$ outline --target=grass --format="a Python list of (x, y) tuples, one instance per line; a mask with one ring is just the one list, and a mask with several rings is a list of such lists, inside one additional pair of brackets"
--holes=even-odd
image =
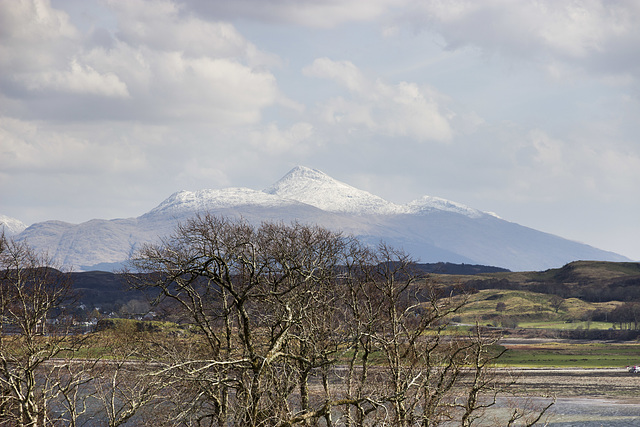
[(513, 367), (544, 367), (549, 368), (554, 367), (571, 368), (600, 368), (623, 367), (640, 363), (640, 344), (621, 344), (599, 343), (571, 344), (563, 343), (547, 343), (543, 344), (507, 346), (507, 352), (500, 358), (498, 366)]
[(560, 329), (564, 330), (583, 329), (587, 330), (592, 329), (603, 330), (607, 330), (615, 327), (615, 324), (608, 322), (599, 322), (577, 321), (573, 322), (559, 321), (532, 321), (530, 322), (520, 322), (517, 326), (521, 328), (542, 329)]
[[(562, 341), (515, 345), (494, 346), (494, 351), (507, 350), (496, 363), (497, 367), (562, 368), (622, 368), (626, 366), (640, 364), (640, 343), (566, 342)], [(149, 322), (150, 328), (139, 328), (140, 322), (126, 319), (112, 319), (111, 328), (85, 336), (84, 346), (72, 357), (91, 359), (95, 358), (112, 359), (121, 347), (130, 340), (134, 341), (141, 340), (145, 341), (153, 337), (160, 341), (167, 338), (176, 339), (176, 332), (180, 332), (183, 340), (198, 340), (201, 336), (186, 332), (176, 324), (168, 322)], [(607, 329), (613, 325), (606, 322), (590, 322), (537, 321), (539, 322), (523, 322), (520, 326), (530, 328), (563, 329), (576, 328)], [(445, 335), (467, 335), (471, 326), (459, 326), (444, 330)], [(384, 355), (377, 351), (370, 355), (369, 361), (374, 365), (384, 364)], [(353, 353), (349, 351), (340, 350), (334, 355), (345, 363)], [(73, 356), (62, 352), (58, 357)], [(132, 355), (121, 354), (120, 357), (136, 357)], [(491, 300), (495, 305), (495, 298)]]
[(615, 263), (600, 261), (577, 261), (569, 264), (569, 266), (578, 274), (583, 277), (588, 278), (608, 279), (627, 276), (631, 276), (640, 274), (640, 263), (626, 262)]
[[(618, 344), (604, 343), (568, 343), (552, 342), (548, 343), (519, 345), (493, 345), (491, 350), (496, 353), (506, 348), (508, 350), (497, 360), (496, 367), (527, 368), (622, 368), (632, 365), (640, 364), (640, 343), (635, 344), (622, 343)], [(375, 365), (385, 364), (384, 356), (381, 352), (377, 351), (370, 355), (369, 362)], [(338, 354), (345, 363), (352, 356), (352, 352)]]

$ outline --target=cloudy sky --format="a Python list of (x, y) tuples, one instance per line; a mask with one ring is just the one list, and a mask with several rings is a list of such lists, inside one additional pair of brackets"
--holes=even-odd
[(95, 218), (135, 217), (147, 212), (175, 191), (232, 187), (266, 188), (298, 164), (317, 168), (339, 180), (401, 204), (425, 195), (442, 197), (497, 214), (508, 220), (640, 260), (640, 3), (636, 0), (269, 0), (203, 1), (0, 0), (0, 213), (30, 223), (53, 219), (79, 223)]

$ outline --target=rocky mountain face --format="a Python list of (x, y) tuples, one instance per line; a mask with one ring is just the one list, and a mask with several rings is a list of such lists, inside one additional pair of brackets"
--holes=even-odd
[(182, 191), (173, 194), (154, 209), (136, 218), (107, 220), (96, 219), (80, 224), (49, 221), (35, 224), (14, 235), (17, 240), (26, 239), (36, 250), (47, 250), (61, 265), (79, 271), (115, 269), (129, 258), (141, 244), (154, 241), (173, 232), (177, 223), (202, 212), (240, 218), (258, 225), (262, 221), (298, 222), (318, 225), (357, 236), (366, 243), (375, 244), (384, 241), (409, 253), (419, 262), (446, 262), (491, 265), (519, 271), (558, 267), (575, 260), (629, 261), (625, 257), (506, 221), (490, 213), (483, 212), (452, 201), (426, 196), (405, 205), (398, 205), (338, 181), (317, 170), (299, 166), (295, 168), (272, 186), (262, 191), (243, 188), (230, 188), (218, 190)]

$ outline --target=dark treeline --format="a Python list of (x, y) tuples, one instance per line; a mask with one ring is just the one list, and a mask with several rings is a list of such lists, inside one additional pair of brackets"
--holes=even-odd
[(528, 329), (526, 336), (530, 338), (545, 338), (558, 339), (581, 340), (606, 341), (632, 341), (640, 339), (640, 330), (636, 329), (535, 329), (537, 330)]
[[(77, 291), (79, 302), (91, 307), (97, 306), (106, 309), (102, 311), (117, 311), (120, 306), (132, 299), (147, 299), (149, 295), (139, 290), (133, 289), (129, 286), (125, 276), (120, 273), (101, 271), (89, 271), (85, 272), (69, 272), (72, 287)], [(440, 262), (438, 263), (414, 263), (412, 268), (413, 274), (419, 275), (436, 274), (465, 275), (471, 275), (485, 273), (505, 272), (510, 271), (502, 268), (482, 265), (462, 264)]]
[(427, 273), (453, 275), (473, 275), (485, 273), (491, 273), (508, 272), (511, 270), (499, 267), (471, 264), (461, 264), (445, 262), (439, 262), (437, 263), (416, 263), (415, 267), (419, 272)]

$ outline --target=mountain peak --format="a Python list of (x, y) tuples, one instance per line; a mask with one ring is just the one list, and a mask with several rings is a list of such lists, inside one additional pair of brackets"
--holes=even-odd
[(287, 179), (305, 179), (325, 181), (333, 181), (335, 180), (323, 172), (319, 170), (300, 165), (298, 165), (288, 172), (280, 181)]
[(281, 179), (272, 186), (264, 190), (265, 193), (308, 204), (326, 211), (359, 214), (387, 214), (400, 213), (403, 208), (372, 194), (336, 180), (318, 170), (302, 166), (296, 166)]
[(0, 215), (0, 233), (5, 232), (7, 236), (12, 236), (18, 234), (26, 229), (28, 227), (24, 223), (17, 219), (9, 217), (4, 215)]

